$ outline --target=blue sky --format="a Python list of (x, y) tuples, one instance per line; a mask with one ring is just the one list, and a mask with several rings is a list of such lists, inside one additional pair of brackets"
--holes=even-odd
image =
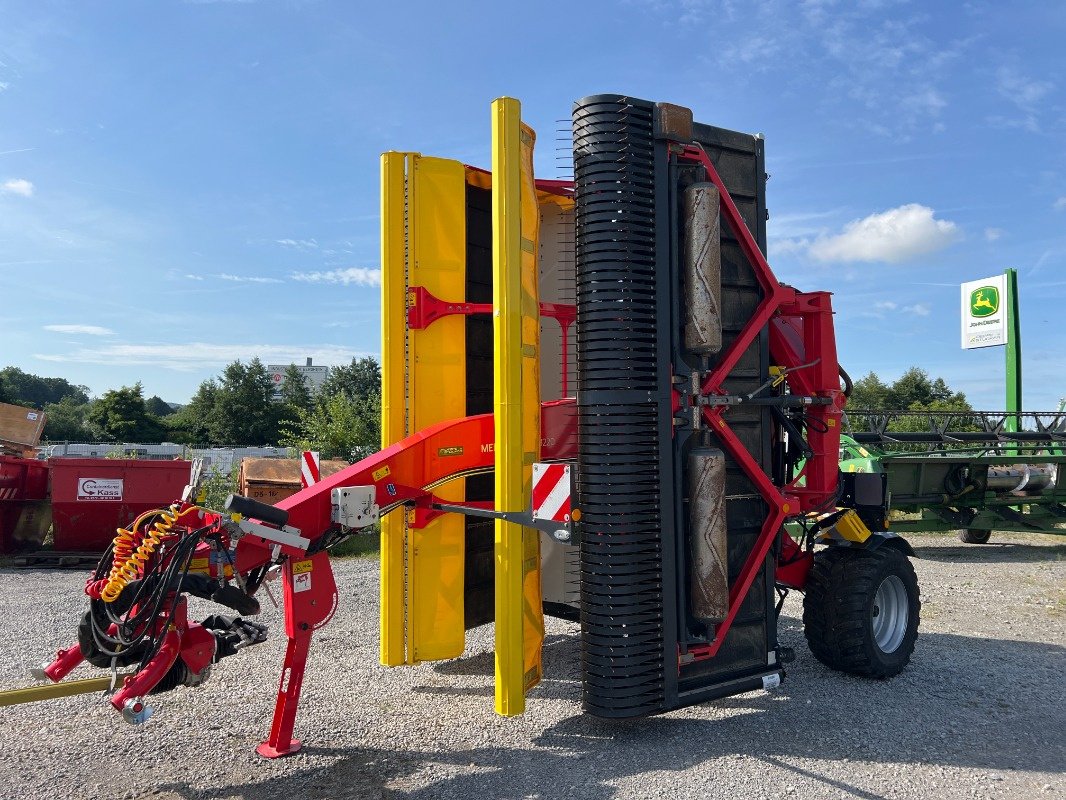
[(1047, 409), (1066, 393), (1066, 122), (1066, 3), (763, 2), (639, 0), (624, 3), (222, 2), (0, 2), (0, 363), (85, 384), (95, 393), (141, 380), (147, 392), (181, 403), (233, 358), (334, 363), (378, 351), (378, 153), (388, 149), (410, 150), (488, 165), (490, 100), (505, 94), (522, 99), (525, 119), (539, 131), (538, 175), (556, 178), (555, 129), (575, 98), (608, 90), (688, 105), (700, 121), (766, 135), (771, 262), (780, 277), (803, 289), (834, 291), (841, 362), (857, 377), (872, 369), (890, 380), (915, 363), (962, 389), (979, 408), (1002, 407), (1003, 349), (959, 350), (959, 283), (1016, 268), (1020, 273), (1027, 408)]

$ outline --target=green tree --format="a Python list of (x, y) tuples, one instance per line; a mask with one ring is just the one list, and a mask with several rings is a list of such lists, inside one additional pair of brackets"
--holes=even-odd
[(369, 356), (359, 359), (353, 358), (349, 365), (333, 367), (323, 385), (319, 396), (321, 401), (336, 394), (344, 394), (352, 399), (367, 398), (380, 393), (381, 383), (381, 371), (378, 362)]
[(381, 407), (379, 391), (363, 398), (353, 398), (341, 391), (324, 399), (312, 408), (301, 413), (295, 424), (286, 427), (280, 443), (298, 450), (316, 450), (325, 458), (337, 458), (353, 463), (378, 450), (380, 445), (380, 429)]
[(43, 410), (46, 416), (46, 422), (43, 434), (45, 439), (53, 441), (88, 441), (94, 438), (88, 427), (86, 421), (90, 405), (86, 403), (80, 403), (73, 397), (67, 397), (56, 403), (48, 403)]
[(298, 367), (294, 364), (290, 364), (284, 372), (280, 391), (280, 401), (284, 407), (296, 412), (309, 410), (312, 405), (312, 396)]
[(889, 388), (876, 374), (871, 371), (864, 377), (854, 382), (853, 388), (847, 403), (847, 409), (864, 410), (885, 409)]
[(50, 403), (56, 403), (70, 396), (81, 403), (86, 403), (89, 399), (87, 387), (72, 384), (63, 378), (45, 378), (25, 372), (17, 367), (9, 366), (0, 371), (0, 380), (3, 384), (10, 403), (37, 408), (41, 408)]
[[(889, 431), (900, 432), (927, 432), (930, 428), (929, 417), (923, 416), (923, 412), (933, 412), (939, 414), (946, 412), (956, 412), (950, 418), (950, 424), (946, 427), (955, 432), (980, 430), (976, 419), (967, 413), (973, 410), (965, 399), (959, 400), (958, 396), (944, 400), (934, 400), (928, 403), (912, 403), (907, 410), (917, 412), (915, 416), (896, 418), (889, 426)], [(945, 417), (937, 417), (942, 424), (948, 421)]]
[(918, 367), (911, 367), (889, 386), (872, 372), (856, 382), (847, 405), (848, 410), (887, 410), (891, 411), (912, 410), (932, 410), (933, 405), (941, 405), (943, 410), (972, 410), (963, 393), (953, 391), (941, 377), (931, 379), (926, 371)]
[(190, 402), (170, 416), (166, 417), (164, 423), (168, 430), (168, 438), (179, 443), (204, 445), (213, 443), (213, 422), (216, 416), (216, 410), (220, 388), (216, 380), (210, 379), (202, 382)]
[(132, 386), (106, 392), (91, 404), (87, 419), (90, 429), (94, 435), (106, 441), (130, 441), (157, 442), (161, 440), (163, 429), (158, 419), (149, 414), (145, 406), (142, 386), (139, 382)]
[(172, 415), (175, 411), (173, 407), (168, 403), (164, 401), (157, 395), (154, 395), (145, 401), (146, 409), (153, 415), (160, 418), (166, 417)]
[(258, 358), (254, 358), (246, 365), (238, 360), (228, 365), (223, 371), (216, 400), (214, 418), (211, 424), (212, 440), (218, 444), (269, 445), (278, 442), (278, 426), (281, 415), (279, 407), (273, 402), (273, 382), (266, 368)]

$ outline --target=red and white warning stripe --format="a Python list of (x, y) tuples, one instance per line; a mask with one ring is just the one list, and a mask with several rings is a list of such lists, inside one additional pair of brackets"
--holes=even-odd
[(320, 456), (319, 452), (307, 451), (303, 451), (301, 455), (301, 483), (303, 488), (313, 485), (321, 480), (320, 467)]
[(567, 523), (571, 518), (571, 499), (570, 468), (567, 464), (544, 463), (534, 463), (532, 473), (532, 515), (534, 519), (549, 519), (556, 522)]

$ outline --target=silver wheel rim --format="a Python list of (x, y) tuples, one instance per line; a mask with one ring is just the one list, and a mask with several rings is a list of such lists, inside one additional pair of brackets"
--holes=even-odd
[(885, 653), (892, 653), (899, 647), (905, 637), (909, 620), (909, 602), (905, 585), (897, 575), (890, 575), (881, 582), (875, 594), (872, 615), (872, 630), (875, 641), (880, 650)]

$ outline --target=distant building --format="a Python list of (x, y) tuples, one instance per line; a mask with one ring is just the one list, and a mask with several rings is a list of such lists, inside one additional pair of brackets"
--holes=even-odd
[[(317, 396), (329, 374), (329, 367), (312, 365), (312, 359), (307, 357), (305, 365), (296, 367), (303, 377), (305, 383), (312, 396)], [(284, 374), (291, 364), (272, 364), (266, 366), (273, 382), (274, 388), (273, 400), (281, 400), (281, 389), (284, 379)]]

